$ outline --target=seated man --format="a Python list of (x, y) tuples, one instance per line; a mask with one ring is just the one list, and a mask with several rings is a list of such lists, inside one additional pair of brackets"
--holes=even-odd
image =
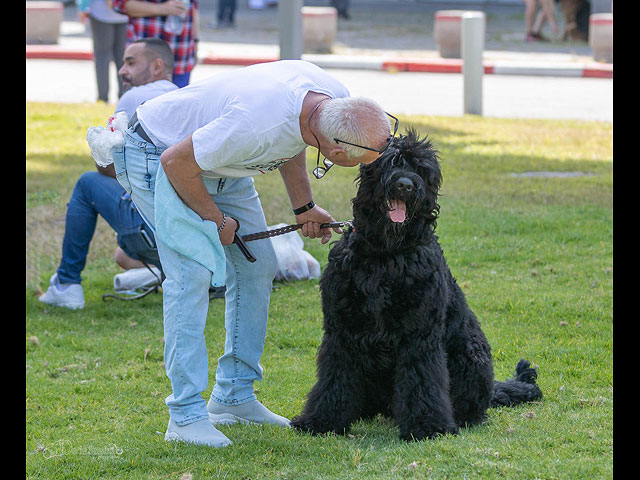
[[(85, 266), (90, 243), (94, 234), (99, 213), (117, 233), (118, 248), (115, 253), (115, 260), (123, 268), (143, 267), (142, 261), (153, 264), (157, 256), (153, 234), (136, 209), (130, 197), (116, 180), (114, 168), (112, 164), (105, 168), (96, 165), (98, 171), (84, 173), (77, 181), (67, 207), (65, 230), (62, 248), (62, 257), (59, 267), (51, 278), (49, 288), (38, 300), (44, 303), (74, 309), (82, 309), (85, 303), (80, 274)], [(149, 99), (178, 88), (171, 82), (173, 67), (173, 53), (167, 43), (160, 39), (148, 38), (131, 43), (124, 52), (124, 63), (119, 72), (125, 91), (116, 106), (115, 112), (125, 111), (130, 118), (139, 104)]]

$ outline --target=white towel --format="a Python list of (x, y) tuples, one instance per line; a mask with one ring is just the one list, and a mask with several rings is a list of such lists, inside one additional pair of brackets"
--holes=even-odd
[(131, 269), (114, 276), (114, 290), (119, 293), (137, 290), (152, 286), (157, 283), (161, 276), (160, 270), (155, 267), (151, 267), (154, 273), (145, 267), (141, 268)]
[(217, 231), (218, 226), (215, 222), (203, 219), (185, 204), (174, 190), (163, 169), (159, 164), (156, 176), (154, 203), (155, 207), (155, 237), (177, 252), (196, 261), (212, 272), (211, 286), (218, 287), (225, 285), (226, 275), (226, 258)]

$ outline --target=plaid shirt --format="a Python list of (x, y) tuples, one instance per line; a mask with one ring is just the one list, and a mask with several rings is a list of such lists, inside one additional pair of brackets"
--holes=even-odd
[[(190, 0), (190, 5), (185, 20), (185, 27), (181, 35), (173, 35), (164, 31), (164, 26), (167, 18), (166, 16), (144, 17), (129, 17), (129, 22), (127, 28), (127, 41), (130, 42), (143, 38), (160, 38), (166, 41), (170, 46), (174, 53), (174, 74), (184, 74), (189, 72), (194, 68), (195, 64), (196, 47), (193, 35), (193, 23), (194, 9), (198, 9), (198, 4), (197, 0)], [(112, 0), (113, 8), (116, 12), (127, 14), (125, 5), (128, 0)], [(167, 0), (143, 0), (154, 3), (162, 3)]]

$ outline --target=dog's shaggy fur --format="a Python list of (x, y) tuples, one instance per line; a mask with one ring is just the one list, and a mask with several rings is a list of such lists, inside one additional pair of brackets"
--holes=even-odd
[(494, 381), (490, 347), (461, 290), (450, 272), (434, 232), (439, 211), (438, 192), (442, 180), (437, 154), (428, 139), (420, 139), (413, 130), (395, 139), (378, 161), (360, 167), (358, 194), (353, 200), (354, 224), (330, 250), (328, 265), (320, 280), (324, 318), (324, 335), (317, 357), (317, 382), (308, 395), (303, 412), (292, 420), (292, 427), (316, 434), (328, 432), (346, 433), (353, 421), (381, 414), (393, 416), (403, 439), (418, 440), (447, 433), (457, 433), (459, 428), (483, 422), (490, 406), (509, 405), (541, 398), (542, 394), (535, 382), (536, 372), (527, 361), (521, 360), (516, 369), (516, 377), (505, 382)]

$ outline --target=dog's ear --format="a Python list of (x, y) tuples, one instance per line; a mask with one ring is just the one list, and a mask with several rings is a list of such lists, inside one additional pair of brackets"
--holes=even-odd
[(425, 154), (421, 158), (423, 167), (428, 171), (428, 178), (425, 179), (431, 188), (437, 191), (439, 190), (442, 182), (442, 174), (439, 159), (438, 152), (433, 148), (430, 140), (425, 139)]
[(442, 182), (442, 176), (439, 159), (439, 152), (434, 148), (431, 140), (426, 136), (421, 138), (415, 128), (409, 127), (406, 134), (403, 139), (405, 152), (407, 152), (407, 156), (413, 159), (416, 163), (417, 168), (420, 172), (427, 186), (437, 194)]

